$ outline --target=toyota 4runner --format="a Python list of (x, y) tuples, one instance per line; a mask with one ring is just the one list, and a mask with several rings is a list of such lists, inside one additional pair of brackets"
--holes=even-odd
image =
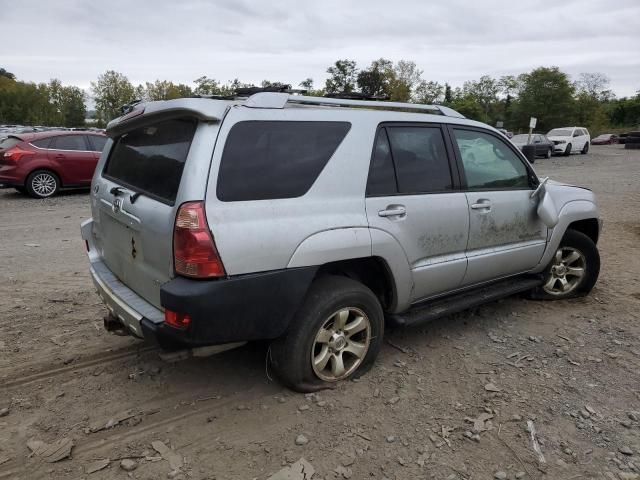
[(237, 101), (196, 98), (138, 104), (108, 125), (108, 140), (93, 177), (91, 197), (92, 218), (82, 224), (93, 280), (110, 312), (104, 326), (156, 341), (164, 348), (192, 348), (269, 339), (269, 362), (286, 386), (308, 392), (363, 373), (372, 365), (381, 347), (385, 325), (413, 325), (503, 297), (524, 292), (539, 299), (563, 299), (589, 293), (598, 278), (600, 263), (597, 247), (600, 225), (593, 193), (586, 189), (539, 179), (522, 153), (494, 128), (469, 119), (446, 107), (304, 96), (262, 92)]

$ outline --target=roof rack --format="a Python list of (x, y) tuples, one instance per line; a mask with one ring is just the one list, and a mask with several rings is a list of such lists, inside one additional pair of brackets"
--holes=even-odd
[(337, 93), (329, 93), (324, 95), (325, 98), (333, 98), (344, 99), (357, 100), (380, 101), (385, 101), (389, 100), (389, 96), (373, 96), (369, 95), (359, 92), (341, 92)]
[(304, 94), (308, 91), (304, 89), (292, 89), (292, 86), (289, 84), (278, 84), (264, 87), (258, 87), (254, 86), (248, 87), (240, 87), (235, 89), (235, 95), (241, 97), (246, 97), (251, 96), (257, 93), (288, 93), (292, 94), (295, 93)]
[(371, 107), (385, 109), (401, 109), (421, 111), (458, 118), (465, 118), (462, 114), (450, 108), (439, 105), (431, 105), (370, 100), (358, 100), (338, 98), (315, 97), (299, 95), (292, 95), (287, 93), (267, 92), (260, 92), (252, 95), (248, 98), (244, 105), (251, 108), (284, 108), (287, 103), (327, 106), (358, 107)]

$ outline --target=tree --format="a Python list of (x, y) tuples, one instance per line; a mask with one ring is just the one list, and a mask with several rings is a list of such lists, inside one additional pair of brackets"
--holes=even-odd
[(363, 94), (374, 97), (391, 97), (391, 88), (395, 79), (395, 72), (393, 68), (393, 61), (381, 58), (372, 62), (369, 68), (360, 72), (357, 77), (357, 84)]
[(416, 103), (431, 104), (438, 104), (443, 102), (445, 98), (445, 86), (435, 81), (425, 81), (423, 80), (416, 86), (414, 94), (414, 99)]
[(112, 70), (110, 70), (99, 76), (97, 82), (91, 82), (91, 88), (96, 104), (96, 113), (99, 123), (103, 125), (122, 114), (121, 107), (133, 101), (135, 97), (135, 91), (133, 86), (125, 75)]
[(607, 101), (613, 99), (614, 95), (607, 87), (609, 86), (610, 80), (605, 74), (596, 72), (594, 73), (581, 73), (579, 79), (576, 83), (576, 89), (579, 94), (584, 94), (598, 101)]
[(15, 80), (16, 78), (14, 74), (10, 72), (3, 68), (0, 68), (0, 77), (4, 77), (9, 79), (10, 80)]
[(498, 81), (489, 76), (484, 75), (477, 81), (468, 81), (463, 84), (463, 93), (467, 96), (475, 100), (482, 109), (483, 114), (481, 118), (484, 122), (490, 123), (490, 115), (491, 107), (497, 103), (500, 87)]
[(451, 87), (448, 83), (445, 83), (444, 98), (444, 104), (447, 105), (451, 104), (453, 100), (453, 95)]
[(531, 116), (537, 117), (537, 130), (546, 131), (555, 127), (571, 124), (573, 119), (574, 98), (575, 88), (565, 73), (560, 71), (558, 67), (539, 67), (529, 73), (521, 74), (518, 78), (518, 100), (514, 107), (514, 118), (517, 127), (527, 128)]
[(314, 82), (312, 78), (309, 77), (299, 83), (299, 86), (303, 89), (305, 89), (309, 91), (313, 90), (313, 88)]
[(421, 76), (423, 71), (417, 68), (415, 61), (399, 60), (394, 68), (395, 77), (391, 86), (391, 101), (406, 102), (411, 100), (415, 88), (422, 80)]
[(336, 60), (333, 66), (328, 68), (327, 72), (330, 76), (326, 81), (325, 89), (327, 93), (350, 93), (354, 91), (357, 77), (356, 61), (346, 59)]
[(177, 85), (170, 81), (165, 81), (157, 80), (153, 83), (146, 82), (144, 93), (144, 99), (152, 101), (161, 100), (167, 100), (192, 96), (193, 92), (189, 86), (182, 84)]
[(73, 86), (67, 86), (63, 87), (61, 96), (62, 100), (61, 105), (61, 111), (63, 119), (63, 126), (68, 127), (84, 127), (86, 114), (87, 114), (85, 102), (85, 93), (80, 88)]
[(209, 78), (205, 75), (194, 80), (196, 87), (193, 93), (197, 95), (220, 95), (221, 89), (220, 83), (217, 80)]

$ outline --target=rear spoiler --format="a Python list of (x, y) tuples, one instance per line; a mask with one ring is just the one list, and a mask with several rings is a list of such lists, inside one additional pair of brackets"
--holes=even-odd
[(114, 138), (130, 130), (169, 119), (189, 117), (208, 122), (218, 122), (223, 119), (229, 106), (227, 102), (213, 102), (209, 100), (193, 99), (178, 99), (166, 101), (152, 102), (145, 104), (137, 104), (125, 114), (109, 122), (106, 129), (106, 133), (109, 137)]

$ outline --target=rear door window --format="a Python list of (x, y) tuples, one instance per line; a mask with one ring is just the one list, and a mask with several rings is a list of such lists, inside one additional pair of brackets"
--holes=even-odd
[(53, 137), (50, 147), (51, 149), (73, 151), (87, 151), (88, 149), (83, 135), (65, 135), (61, 136)]
[(217, 196), (222, 201), (243, 201), (293, 198), (302, 196), (310, 189), (350, 129), (351, 124), (347, 122), (273, 121), (244, 121), (234, 125), (228, 134), (220, 165), (217, 187)]
[(426, 193), (449, 191), (453, 190), (452, 177), (449, 162), (441, 129), (437, 127), (387, 127), (391, 150), (395, 166), (399, 193), (403, 194)]
[(102, 152), (106, 143), (107, 137), (94, 135), (90, 135), (86, 137), (89, 139), (89, 140), (92, 147), (92, 150), (98, 152)]
[(35, 140), (31, 142), (30, 143), (35, 146), (42, 149), (48, 149), (50, 145), (51, 141), (51, 137), (47, 138), (46, 138)]
[(196, 119), (182, 119), (167, 120), (132, 130), (116, 138), (102, 176), (135, 191), (140, 192), (170, 205), (174, 204), (180, 183), (184, 166), (197, 125)]

